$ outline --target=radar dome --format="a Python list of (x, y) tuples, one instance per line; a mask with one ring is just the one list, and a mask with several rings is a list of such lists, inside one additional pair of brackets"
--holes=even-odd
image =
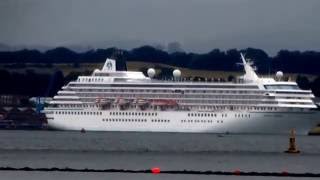
[(181, 71), (179, 69), (175, 69), (173, 72), (174, 79), (175, 78), (180, 78), (181, 76)]
[(156, 72), (155, 69), (151, 68), (149, 68), (147, 72), (148, 76), (151, 78), (153, 78), (154, 77)]
[(99, 73), (101, 71), (99, 69), (95, 69), (93, 72), (95, 75), (95, 73)]
[(282, 71), (278, 71), (277, 73), (276, 71), (276, 78), (280, 80), (283, 76), (283, 72)]

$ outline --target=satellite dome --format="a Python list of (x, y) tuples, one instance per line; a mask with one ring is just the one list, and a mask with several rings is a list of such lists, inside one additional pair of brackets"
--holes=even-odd
[(179, 69), (175, 69), (173, 72), (174, 79), (175, 78), (180, 78), (181, 76), (181, 71)]
[(99, 69), (95, 69), (93, 72), (95, 75), (95, 73), (99, 73), (101, 71)]
[(278, 71), (277, 73), (276, 71), (276, 77), (277, 79), (281, 79), (283, 76), (283, 72), (282, 71)]
[(153, 78), (154, 77), (156, 73), (155, 69), (151, 68), (149, 68), (147, 72), (148, 76), (151, 78)]

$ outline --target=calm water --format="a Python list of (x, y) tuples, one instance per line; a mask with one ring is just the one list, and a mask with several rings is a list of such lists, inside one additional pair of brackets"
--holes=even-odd
[[(90, 132), (84, 133), (68, 131), (0, 131), (0, 150), (34, 150), (65, 151), (92, 151), (115, 152), (201, 152), (243, 152), (266, 153), (280, 153), (288, 147), (288, 136), (284, 135), (227, 135), (184, 133), (146, 133), (124, 132)], [(307, 154), (320, 154), (320, 136), (297, 136), (297, 144), (300, 150)]]
[[(312, 136), (297, 136), (297, 144), (302, 153), (298, 155), (292, 155), (281, 153), (288, 148), (288, 136), (282, 135), (227, 135), (205, 134), (161, 133), (134, 133), (112, 132), (89, 132), (85, 133), (75, 132), (43, 131), (0, 131), (0, 166), (23, 167), (58, 167), (106, 169), (112, 168), (117, 169), (131, 169), (135, 170), (146, 169), (157, 166), (164, 170), (196, 170), (233, 171), (237, 169), (244, 171), (280, 172), (284, 171), (293, 172), (307, 172), (320, 173), (319, 163), (320, 159), (320, 137)], [(0, 172), (5, 179), (18, 179), (22, 177), (29, 179), (47, 179), (59, 177), (63, 179), (102, 179), (149, 179), (149, 177), (160, 179), (194, 179), (194, 175), (162, 175), (157, 176), (146, 174), (96, 173), (65, 173), (53, 172), (49, 173), (41, 172)], [(229, 177), (219, 176), (218, 179), (252, 179), (252, 177)], [(201, 176), (201, 179), (208, 179), (213, 176)]]

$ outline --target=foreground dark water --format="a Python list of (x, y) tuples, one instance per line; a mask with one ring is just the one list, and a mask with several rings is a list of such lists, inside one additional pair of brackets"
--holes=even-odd
[[(282, 135), (263, 135), (259, 134), (253, 135), (240, 134), (236, 135), (198, 134), (176, 133), (138, 133), (116, 132), (86, 132), (88, 133), (53, 131), (0, 131), (0, 166), (23, 167), (32, 167), (36, 168), (45, 167), (59, 167), (103, 169), (130, 169), (134, 170), (149, 169), (156, 166), (164, 170), (194, 170), (233, 171), (237, 169), (244, 171), (273, 172), (280, 172), (284, 171), (300, 173), (310, 172), (315, 173), (320, 173), (319, 163), (320, 159), (320, 136), (297, 136), (297, 144), (302, 153), (298, 155), (286, 154), (282, 152), (288, 148), (288, 136)], [(1, 175), (6, 179), (19, 179), (23, 177), (27, 179), (53, 179), (57, 177), (64, 179), (146, 179), (152, 178), (161, 179), (192, 179), (200, 177), (193, 175), (155, 175), (146, 174), (96, 173), (18, 172), (2, 171)], [(252, 179), (252, 177), (231, 177), (219, 176), (218, 179)], [(211, 176), (201, 176), (201, 179), (209, 179)]]

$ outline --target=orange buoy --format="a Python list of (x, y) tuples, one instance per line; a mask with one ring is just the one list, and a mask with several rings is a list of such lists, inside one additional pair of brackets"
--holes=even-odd
[(238, 169), (237, 169), (232, 173), (235, 175), (240, 175), (241, 173), (242, 172)]
[(285, 153), (299, 153), (301, 152), (297, 149), (295, 135), (295, 130), (293, 129), (292, 128), (290, 132), (289, 145), (288, 150), (285, 151)]
[(152, 173), (155, 174), (159, 174), (160, 172), (160, 168), (158, 167), (153, 167), (151, 170)]

